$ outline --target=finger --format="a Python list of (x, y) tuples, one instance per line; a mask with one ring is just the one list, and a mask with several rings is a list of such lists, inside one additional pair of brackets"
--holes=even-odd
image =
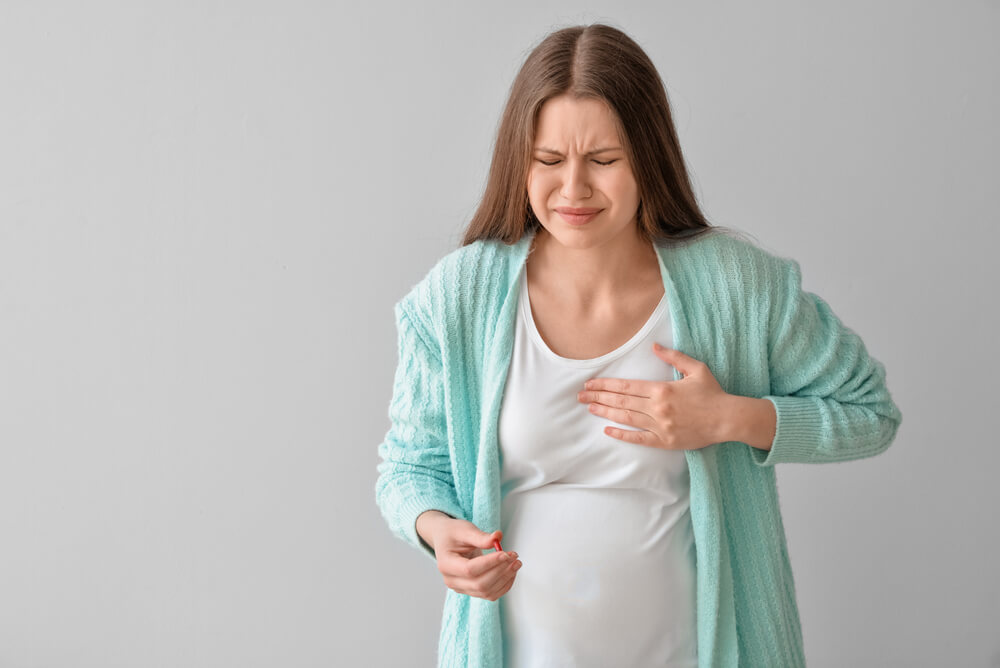
[[(652, 413), (653, 405), (652, 399), (638, 396), (605, 391), (586, 390), (578, 394), (578, 400), (589, 403), (616, 409), (640, 412), (648, 415)], [(592, 409), (593, 405), (587, 408)], [(660, 385), (666, 384), (661, 382)]]
[(644, 398), (648, 398), (652, 396), (654, 387), (664, 381), (654, 381), (634, 379), (612, 378), (599, 377), (590, 379), (584, 383), (584, 390), (602, 390)]
[(647, 430), (636, 430), (622, 429), (609, 426), (604, 428), (604, 433), (609, 436), (624, 441), (641, 445), (651, 446), (655, 446), (658, 438), (654, 433)]
[(626, 408), (622, 409), (609, 407), (599, 403), (592, 403), (589, 408), (590, 412), (620, 424), (643, 428), (653, 428), (657, 424), (654, 418), (642, 411)]
[(510, 576), (501, 588), (493, 594), (494, 601), (510, 591), (510, 588), (514, 586), (514, 581), (517, 580), (517, 572), (521, 566), (521, 562), (517, 562), (517, 565), (511, 567)]
[(510, 563), (511, 553), (507, 552), (491, 552), (468, 559), (463, 557), (459, 554), (446, 549), (439, 562), (439, 568), (445, 573), (456, 577), (475, 580), (485, 573), (493, 569), (498, 568)]
[(484, 577), (496, 577), (512, 564), (511, 563), (517, 560), (517, 554), (514, 552), (506, 552), (494, 552), (482, 555), (468, 562), (469, 577), (476, 579), (480, 579)]
[(452, 552), (466, 560), (470, 560), (484, 554), (484, 549), (495, 549), (495, 545), (498, 541), (498, 537), (503, 533), (499, 530), (489, 534), (482, 532), (471, 522), (464, 521), (446, 537), (446, 542), (442, 541), (442, 548), (447, 552)]
[(502, 531), (498, 530), (490, 533), (483, 532), (473, 523), (466, 521), (454, 535), (455, 539), (468, 545), (477, 547), (483, 549), (489, 549), (494, 548), (494, 541), (498, 541), (502, 539)]
[(667, 348), (654, 343), (654, 353), (664, 361), (673, 366), (686, 377), (692, 373), (696, 372), (703, 363), (701, 361), (673, 348)]
[(498, 596), (506, 585), (507, 581), (520, 566), (520, 562), (516, 561), (505, 568), (497, 569), (497, 573), (491, 573), (486, 576), (478, 578), (450, 577), (445, 578), (446, 584), (455, 591), (477, 597), (488, 599), (492, 596)]
[(505, 587), (508, 580), (512, 577), (514, 573), (513, 568), (519, 563), (516, 559), (514, 562), (505, 564), (503, 568), (499, 568), (483, 576), (479, 581), (479, 586), (486, 596), (493, 595), (498, 595), (501, 590)]
[(502, 530), (497, 530), (491, 533), (479, 532), (477, 539), (476, 545), (484, 549), (495, 549), (495, 545), (502, 539)]
[(491, 600), (497, 600), (511, 589), (516, 579), (516, 574), (523, 562), (517, 561), (512, 564), (504, 573), (503, 577), (499, 580), (495, 588), (491, 590), (488, 596)]
[(483, 574), (477, 579), (483, 584), (483, 588), (488, 590), (494, 585), (503, 581), (507, 575), (516, 564), (519, 568), (520, 560), (515, 552), (503, 553), (507, 560), (503, 560), (498, 564)]

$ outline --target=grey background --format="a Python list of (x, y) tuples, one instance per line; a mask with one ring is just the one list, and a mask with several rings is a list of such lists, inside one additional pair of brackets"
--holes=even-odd
[(499, 114), (512, 78), (529, 50), (553, 28), (602, 20), (625, 30), (648, 51), (665, 80), (695, 188), (711, 221), (747, 231), (766, 248), (800, 260), (806, 289), (821, 294), (887, 367), (889, 387), (905, 417), (895, 443), (882, 457), (837, 465), (780, 465), (779, 483), (809, 666), (1000, 666), (1000, 578), (997, 574), (997, 300), (998, 2), (965, 2), (357, 3), (2, 3), (0, 11), (0, 664), (5, 667), (433, 666), (445, 587), (432, 563), (389, 533), (374, 503), (376, 448), (386, 431), (396, 353), (392, 304), (458, 241), (482, 191)]

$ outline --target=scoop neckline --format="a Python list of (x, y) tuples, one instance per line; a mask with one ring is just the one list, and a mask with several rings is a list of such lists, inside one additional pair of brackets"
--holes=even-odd
[(664, 293), (654, 309), (645, 322), (627, 341), (615, 349), (598, 357), (581, 359), (563, 357), (555, 353), (542, 338), (538, 330), (531, 312), (525, 265), (522, 269), (520, 280), (520, 308), (522, 317), (525, 321), (530, 335), (536, 345), (546, 357), (563, 365), (577, 367), (596, 367), (612, 361), (622, 356), (637, 345), (653, 329), (667, 305), (667, 294), (664, 288)]

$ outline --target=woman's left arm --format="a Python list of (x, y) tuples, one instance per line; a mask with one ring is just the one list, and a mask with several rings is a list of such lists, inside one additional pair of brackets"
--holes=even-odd
[(752, 457), (759, 466), (772, 466), (780, 462), (803, 463), (828, 463), (871, 457), (885, 451), (894, 439), (902, 420), (901, 412), (892, 399), (886, 385), (886, 372), (883, 364), (869, 355), (861, 338), (842, 323), (825, 301), (817, 295), (802, 290), (800, 264), (793, 259), (768, 255), (771, 276), (778, 276), (771, 284), (767, 340), (770, 393), (762, 398), (773, 403), (776, 416), (774, 437), (769, 450), (751, 447)]

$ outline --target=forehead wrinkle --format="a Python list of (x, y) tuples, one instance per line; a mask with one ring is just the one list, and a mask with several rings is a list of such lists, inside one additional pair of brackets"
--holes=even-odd
[[(584, 156), (589, 156), (611, 151), (622, 150), (621, 147), (615, 146), (608, 146), (594, 149), (583, 154)], [(563, 157), (562, 153), (554, 149), (543, 146), (538, 146), (533, 150), (557, 155)]]

